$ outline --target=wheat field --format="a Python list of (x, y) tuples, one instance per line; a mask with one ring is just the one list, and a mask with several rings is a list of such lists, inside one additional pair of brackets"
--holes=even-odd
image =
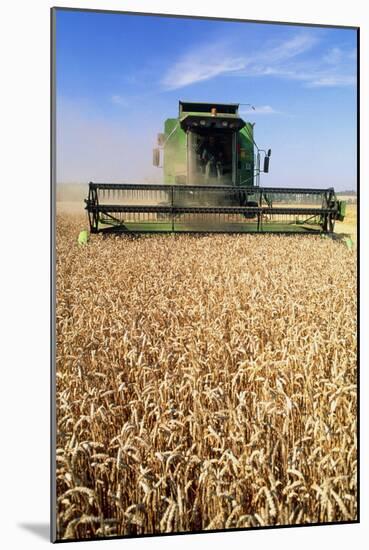
[(331, 240), (308, 236), (242, 235), (107, 237), (93, 235), (87, 246), (77, 246), (76, 239), (84, 219), (64, 213), (57, 218), (57, 403), (57, 539), (87, 539), (93, 537), (178, 532), (349, 521), (357, 518), (356, 375), (356, 253)]

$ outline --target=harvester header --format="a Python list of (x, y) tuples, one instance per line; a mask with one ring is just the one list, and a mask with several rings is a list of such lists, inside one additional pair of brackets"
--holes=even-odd
[(88, 212), (91, 232), (263, 232), (296, 232), (333, 233), (335, 220), (343, 220), (345, 203), (337, 199), (334, 189), (278, 188), (260, 187), (260, 173), (268, 173), (271, 150), (259, 149), (254, 139), (254, 124), (243, 120), (239, 114), (239, 103), (208, 103), (179, 101), (178, 117), (166, 119), (163, 132), (157, 135), (157, 146), (153, 152), (153, 164), (163, 169), (163, 184), (115, 184), (90, 182), (86, 208)]

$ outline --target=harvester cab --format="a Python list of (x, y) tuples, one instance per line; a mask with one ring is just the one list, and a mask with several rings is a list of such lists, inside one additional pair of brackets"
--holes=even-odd
[(158, 135), (157, 146), (153, 152), (153, 164), (163, 169), (163, 184), (139, 184), (127, 183), (115, 184), (90, 182), (86, 208), (88, 213), (91, 233), (104, 232), (216, 232), (333, 233), (335, 221), (344, 219), (345, 204), (337, 199), (333, 188), (320, 189), (312, 188), (276, 188), (260, 186), (260, 174), (269, 172), (271, 150), (258, 149), (254, 139), (254, 124), (246, 121), (240, 117), (238, 104), (186, 102), (180, 100), (178, 117), (165, 119), (163, 132)]
[(165, 121), (164, 128), (164, 133), (158, 134), (158, 147), (154, 156), (154, 165), (159, 165), (161, 155), (165, 183), (178, 184), (252, 186), (254, 182), (254, 174), (255, 168), (260, 171), (260, 167), (255, 167), (254, 160), (255, 146), (253, 136), (253, 124), (244, 121), (238, 114), (239, 104), (209, 103), (200, 103), (180, 101), (178, 118), (170, 118)]

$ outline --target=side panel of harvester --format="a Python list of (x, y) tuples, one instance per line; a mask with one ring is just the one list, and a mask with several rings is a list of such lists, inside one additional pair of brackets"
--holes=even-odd
[(240, 186), (245, 186), (249, 187), (254, 185), (254, 153), (253, 130), (253, 124), (246, 122), (245, 126), (238, 132), (238, 171), (237, 184)]
[(178, 119), (171, 118), (165, 121), (164, 130), (164, 143), (163, 166), (164, 183), (169, 184), (187, 184), (187, 137), (186, 132), (182, 129), (178, 123)]

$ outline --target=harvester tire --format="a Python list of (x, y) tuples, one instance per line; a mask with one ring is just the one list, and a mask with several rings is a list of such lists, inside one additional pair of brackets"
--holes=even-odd
[[(257, 208), (259, 206), (257, 202), (253, 201), (246, 201), (243, 205), (243, 206), (248, 207), (255, 207)], [(247, 219), (251, 219), (256, 217), (257, 215), (256, 213), (252, 212), (246, 212), (242, 215)]]

